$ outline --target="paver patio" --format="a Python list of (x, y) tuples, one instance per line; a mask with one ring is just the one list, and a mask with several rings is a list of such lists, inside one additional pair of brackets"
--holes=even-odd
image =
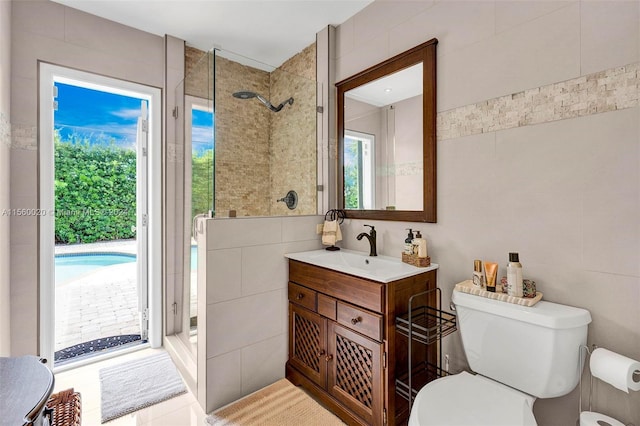
[[(101, 338), (126, 334), (140, 334), (136, 280), (136, 262), (97, 267), (94, 271), (56, 286), (55, 351), (81, 343)], [(108, 243), (82, 244), (56, 247), (56, 254), (69, 253), (110, 252), (135, 254), (135, 241), (117, 241)]]

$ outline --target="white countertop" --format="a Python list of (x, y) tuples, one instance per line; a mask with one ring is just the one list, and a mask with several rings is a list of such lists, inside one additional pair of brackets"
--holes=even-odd
[(400, 258), (380, 255), (373, 257), (364, 252), (342, 249), (338, 251), (328, 251), (323, 249), (303, 252), (284, 254), (287, 258), (340, 272), (375, 281), (386, 283), (416, 275), (429, 271), (437, 269), (438, 265), (433, 263), (427, 267), (417, 267), (402, 262)]

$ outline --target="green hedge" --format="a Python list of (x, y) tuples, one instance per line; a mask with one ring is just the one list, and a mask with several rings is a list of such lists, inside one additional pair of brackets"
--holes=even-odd
[(118, 147), (114, 144), (90, 144), (88, 140), (75, 137), (63, 142), (57, 136), (55, 142), (55, 237), (57, 243), (86, 243), (119, 239), (135, 238), (135, 233), (132, 228), (136, 225), (136, 154), (135, 150)]
[[(54, 138), (55, 150), (55, 233), (56, 243), (85, 243), (135, 238), (135, 232), (131, 230), (136, 224), (136, 152), (132, 149), (123, 148), (101, 138), (95, 138), (92, 142), (73, 134), (68, 140), (62, 141), (57, 131)], [(213, 150), (207, 150), (201, 154), (193, 156), (192, 210), (193, 214), (206, 212), (211, 209), (213, 188)]]
[(192, 219), (197, 214), (205, 213), (212, 209), (213, 177), (214, 151), (211, 149), (205, 151), (199, 155), (194, 154), (192, 158)]

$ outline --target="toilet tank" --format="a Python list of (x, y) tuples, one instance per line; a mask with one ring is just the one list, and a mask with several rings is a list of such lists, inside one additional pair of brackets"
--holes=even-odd
[(550, 398), (565, 395), (574, 389), (578, 383), (581, 372), (580, 365), (580, 345), (586, 344), (588, 325), (591, 321), (590, 313), (584, 309), (543, 301), (539, 302), (531, 307), (527, 307), (460, 292), (454, 290), (452, 300), (455, 303), (459, 329), (464, 349), (470, 368), (475, 372), (539, 398)]

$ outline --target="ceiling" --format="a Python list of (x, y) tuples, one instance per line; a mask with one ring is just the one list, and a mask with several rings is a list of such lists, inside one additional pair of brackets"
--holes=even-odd
[(167, 34), (184, 40), (191, 46), (204, 50), (209, 50), (214, 47), (233, 52), (272, 66), (276, 67), (315, 41), (315, 34), (328, 25), (339, 25), (374, 0), (126, 0), (52, 0), (67, 6), (160, 36)]
[(346, 97), (379, 107), (393, 104), (412, 97), (417, 96), (423, 93), (423, 64), (419, 63), (410, 67), (353, 89), (345, 93)]

